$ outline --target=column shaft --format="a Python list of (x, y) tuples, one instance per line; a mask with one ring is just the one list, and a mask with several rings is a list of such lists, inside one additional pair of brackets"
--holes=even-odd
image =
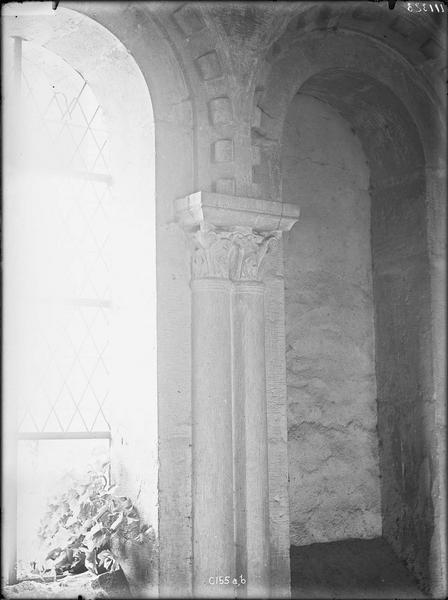
[(264, 288), (263, 283), (248, 281), (235, 284), (233, 300), (234, 374), (234, 397), (236, 512), (236, 538), (239, 559), (237, 565), (247, 570), (243, 575), (247, 579), (246, 592), (248, 597), (269, 597), (269, 524), (268, 501), (268, 465), (265, 363), (264, 312)]
[(193, 334), (192, 338), (193, 384), (192, 396), (193, 408), (193, 535), (194, 597), (233, 596), (233, 585), (219, 585), (217, 577), (232, 576), (234, 571), (233, 477), (232, 442), (231, 338), (230, 307), (231, 282), (227, 280), (217, 279), (197, 279), (192, 282), (193, 298)]

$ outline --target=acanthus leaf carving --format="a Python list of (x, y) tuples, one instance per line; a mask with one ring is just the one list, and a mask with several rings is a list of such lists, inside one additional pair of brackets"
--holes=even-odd
[(207, 278), (221, 278), (236, 281), (259, 281), (263, 260), (273, 245), (279, 238), (281, 232), (257, 232), (249, 228), (235, 227), (228, 230), (214, 227), (210, 225), (202, 224), (199, 230), (191, 234), (192, 250), (192, 273), (194, 279)]
[(229, 265), (231, 246), (231, 242), (227, 232), (217, 231), (214, 228), (202, 226), (199, 230), (192, 234), (191, 238), (192, 242), (192, 270), (194, 278), (228, 278), (229, 274)]

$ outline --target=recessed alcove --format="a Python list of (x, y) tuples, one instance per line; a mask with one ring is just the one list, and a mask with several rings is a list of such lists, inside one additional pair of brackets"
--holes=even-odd
[[(337, 69), (320, 72), (306, 81), (291, 102), (285, 121), (282, 142), (282, 192), (284, 201), (300, 203), (302, 217), (285, 240), (286, 345), (288, 397), (288, 435), (291, 545), (302, 547), (301, 556), (306, 556), (305, 545), (335, 542), (331, 547), (338, 554), (337, 540), (383, 538), (418, 579), (427, 581), (432, 515), (430, 474), (425, 456), (425, 426), (433, 427), (425, 417), (424, 390), (429, 394), (430, 322), (427, 299), (430, 285), (425, 223), (425, 164), (417, 130), (399, 100), (386, 87), (361, 73)], [(366, 561), (375, 560), (374, 552), (369, 560), (369, 546), (365, 545)]]

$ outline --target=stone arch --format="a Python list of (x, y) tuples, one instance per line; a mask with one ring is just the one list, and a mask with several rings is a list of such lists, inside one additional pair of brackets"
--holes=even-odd
[[(357, 32), (337, 32), (324, 30), (312, 32), (295, 40), (289, 40), (272, 63), (264, 80), (258, 84), (264, 89), (258, 104), (262, 113), (259, 127), (255, 128), (253, 135), (262, 152), (264, 169), (267, 173), (264, 183), (265, 194), (272, 200), (279, 199), (280, 187), (278, 164), (278, 151), (283, 123), (287, 108), (293, 96), (298, 93), (304, 83), (319, 72), (342, 71), (363, 73), (372, 81), (389, 88), (400, 101), (412, 120), (417, 131), (424, 154), (426, 165), (430, 168), (440, 167), (440, 156), (443, 149), (443, 138), (441, 134), (442, 112), (443, 106), (436, 93), (428, 93), (423, 80), (416, 78), (413, 66), (401, 56), (394, 52), (392, 60), (390, 51), (377, 43), (371, 38)], [(276, 42), (281, 49), (281, 39)], [(401, 111), (396, 107), (398, 116)], [(270, 186), (267, 179), (272, 180)]]
[[(166, 88), (165, 78), (170, 71), (182, 82), (182, 94), (161, 97), (161, 123), (171, 118), (164, 113), (168, 103), (180, 115), (185, 115), (188, 121), (178, 126), (191, 128), (192, 147), (189, 156), (192, 172), (192, 179), (188, 189), (184, 188), (178, 197), (199, 189), (224, 193), (234, 193), (236, 184), (234, 173), (238, 157), (238, 148), (235, 142), (236, 129), (234, 99), (230, 91), (231, 68), (224, 48), (217, 31), (217, 26), (207, 11), (187, 3), (174, 3), (156, 7), (132, 6), (126, 11), (134, 16), (130, 31), (137, 30), (155, 29), (163, 40), (154, 42), (150, 52), (142, 53), (142, 48), (134, 50), (140, 53), (141, 61), (147, 62), (148, 83), (152, 88), (162, 90)], [(161, 53), (162, 44), (166, 46), (167, 55), (172, 57), (159, 69), (150, 62)], [(157, 118), (157, 102), (155, 102), (156, 122)]]
[[(225, 45), (226, 39), (210, 7), (178, 2), (155, 6), (134, 4), (124, 7), (118, 3), (105, 10), (98, 6), (91, 6), (80, 3), (77, 9), (101, 23), (122, 41), (141, 69), (151, 92), (155, 122), (157, 171), (159, 180), (171, 179), (173, 171), (179, 174), (171, 185), (176, 187), (174, 197), (181, 197), (198, 189), (221, 193), (232, 194), (243, 185), (244, 174), (240, 174), (241, 152), (244, 152), (244, 144), (238, 144), (239, 122), (232, 65)], [(165, 200), (162, 220), (172, 220), (172, 202)], [(75, 3), (71, 3), (70, 8), (76, 8)], [(178, 151), (173, 155), (173, 146)]]
[[(260, 84), (264, 90), (258, 103), (261, 113), (259, 126), (253, 129), (253, 141), (261, 150), (264, 194), (271, 200), (280, 201), (282, 194), (281, 144), (284, 121), (292, 99), (298, 93), (313, 96), (335, 108), (352, 127), (361, 141), (370, 167), (371, 225), (375, 311), (379, 433), (381, 446), (383, 533), (425, 587), (435, 590), (443, 578), (443, 542), (434, 525), (444, 510), (430, 490), (442, 488), (443, 456), (440, 450), (443, 444), (437, 430), (436, 415), (441, 410), (431, 408), (431, 399), (437, 395), (439, 406), (443, 397), (440, 386), (440, 368), (433, 357), (439, 344), (436, 323), (443, 324), (443, 317), (433, 296), (443, 276), (434, 257), (440, 256), (440, 235), (431, 232), (437, 214), (443, 221), (442, 162), (445, 150), (441, 130), (443, 105), (438, 90), (433, 89), (415, 69), (409, 58), (356, 30), (327, 29), (325, 22), (319, 30), (292, 33), (290, 28), (276, 43), (275, 51), (266, 56), (270, 63)], [(395, 460), (406, 466), (407, 475), (400, 481), (390, 465)], [(397, 439), (404, 440), (410, 428), (414, 433), (399, 451), (393, 447)], [(413, 374), (405, 381), (400, 379), (400, 368)], [(414, 488), (407, 476), (420, 482)], [(396, 424), (395, 430), (388, 430), (391, 420)]]

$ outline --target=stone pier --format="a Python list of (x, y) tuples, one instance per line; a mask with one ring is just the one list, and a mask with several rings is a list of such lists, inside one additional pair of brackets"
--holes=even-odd
[(265, 258), (280, 241), (282, 231), (289, 230), (297, 220), (300, 210), (295, 206), (249, 198), (241, 198), (211, 193), (199, 192), (176, 201), (176, 210), (179, 221), (189, 237), (191, 250), (192, 327), (193, 501), (193, 591), (195, 597), (251, 597), (269, 597), (271, 576), (267, 413), (268, 399), (266, 390), (265, 297), (264, 270)]

